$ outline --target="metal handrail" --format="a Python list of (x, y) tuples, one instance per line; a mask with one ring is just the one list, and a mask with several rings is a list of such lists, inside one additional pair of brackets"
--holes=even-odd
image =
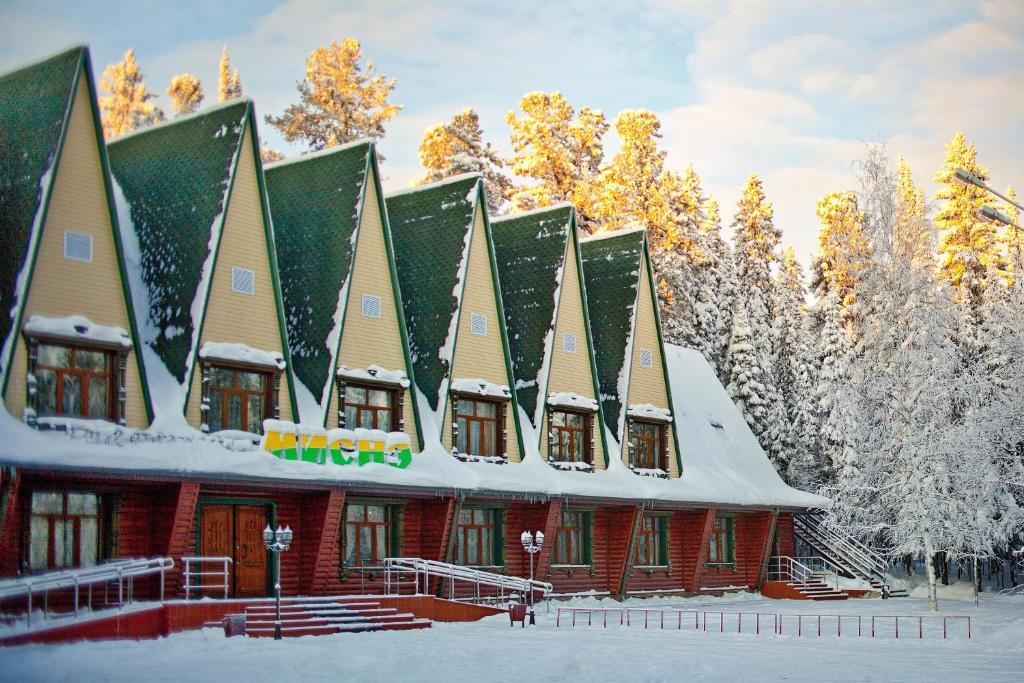
[[(228, 565), (233, 562), (233, 558), (226, 556), (182, 556), (185, 600), (189, 600), (194, 590), (202, 598), (202, 591), (212, 589), (223, 590), (223, 598), (228, 598), (230, 584), (228, 570)], [(205, 572), (201, 570), (203, 563), (222, 563), (222, 568), (218, 571), (211, 571)], [(220, 583), (212, 583), (206, 582), (201, 577), (214, 576), (222, 578)], [(199, 584), (192, 584), (192, 577), (199, 577)], [(194, 564), (201, 565), (198, 571), (191, 570)]]
[[(769, 567), (767, 573), (768, 581), (784, 581), (806, 585), (813, 581), (823, 581), (821, 574), (797, 559), (787, 556), (774, 556), (769, 559)], [(838, 574), (834, 574), (835, 589), (839, 589)]]
[(852, 536), (842, 535), (824, 525), (819, 515), (812, 514), (798, 515), (797, 519), (803, 525), (819, 535), (829, 537), (837, 543), (850, 549), (854, 555), (865, 561), (875, 571), (884, 572), (888, 565), (881, 556), (868, 546)]
[(133, 602), (134, 578), (158, 574), (160, 578), (160, 601), (164, 600), (165, 573), (174, 567), (173, 559), (169, 557), (118, 560), (85, 568), (60, 570), (43, 574), (23, 576), (0, 581), (0, 600), (27, 597), (27, 625), (31, 626), (34, 596), (41, 593), (44, 598), (43, 620), (48, 618), (48, 596), (51, 591), (69, 589), (74, 590), (74, 618), (78, 616), (81, 588), (88, 588), (88, 603), (90, 610), (92, 603), (92, 585), (106, 584), (116, 580), (118, 584), (118, 610), (126, 602)]
[(392, 572), (399, 574), (413, 573), (417, 594), (419, 590), (421, 576), (423, 576), (423, 589), (428, 591), (431, 577), (450, 581), (453, 598), (455, 580), (473, 584), (474, 588), (474, 599), (479, 600), (484, 598), (480, 594), (480, 586), (486, 586), (499, 589), (501, 596), (505, 598), (505, 591), (518, 592), (524, 595), (528, 593), (540, 592), (542, 599), (553, 591), (553, 585), (547, 582), (489, 572), (460, 565), (419, 558), (385, 558), (382, 563), (389, 572), (386, 576), (387, 588), (390, 593), (392, 583), (391, 576)]
[(836, 555), (836, 559), (842, 560), (847, 572), (869, 580), (874, 575), (883, 576), (888, 565), (883, 559), (866, 546), (852, 538), (841, 536), (835, 532), (824, 527), (816, 517), (809, 515), (798, 515), (793, 518), (797, 526), (797, 531), (802, 531), (812, 543), (816, 541)]

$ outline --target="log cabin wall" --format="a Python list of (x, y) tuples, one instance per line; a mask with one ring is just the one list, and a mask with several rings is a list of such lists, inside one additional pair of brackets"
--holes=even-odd
[(706, 590), (721, 589), (741, 586), (755, 589), (758, 582), (766, 535), (770, 522), (771, 512), (735, 513), (734, 540), (734, 555), (735, 563), (733, 567), (705, 567), (700, 584), (701, 589)]
[(793, 557), (796, 553), (795, 547), (794, 522), (792, 513), (779, 513), (776, 528), (776, 532), (777, 546), (771, 548), (770, 552), (777, 555)]

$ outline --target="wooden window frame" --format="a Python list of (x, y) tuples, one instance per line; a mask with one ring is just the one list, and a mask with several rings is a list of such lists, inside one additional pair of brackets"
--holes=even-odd
[[(548, 463), (559, 469), (578, 470), (578, 468), (565, 465), (567, 463), (582, 462), (590, 467), (581, 471), (594, 471), (594, 453), (593, 422), (595, 413), (568, 409), (558, 406), (549, 406), (547, 410), (548, 434)], [(583, 460), (579, 461), (569, 460), (562, 458), (561, 437), (561, 432), (571, 432), (574, 444), (578, 432), (583, 440)], [(554, 425), (553, 413), (562, 413), (568, 415), (577, 415), (583, 417), (583, 427), (579, 429), (561, 425)]]
[[(659, 470), (665, 474), (657, 476), (668, 477), (669, 469), (668, 436), (669, 424), (658, 421), (641, 419), (630, 417), (627, 421), (627, 440), (628, 446), (629, 468), (634, 471), (642, 469), (647, 470)], [(656, 461), (655, 467), (642, 467), (636, 457), (637, 450), (633, 445), (632, 425), (652, 426), (658, 429), (658, 435), (652, 438), (643, 437), (644, 441), (653, 444), (658, 450), (655, 457)]]
[(338, 413), (338, 424), (340, 428), (356, 429), (358, 425), (349, 425), (345, 413), (345, 408), (348, 403), (348, 388), (355, 387), (371, 390), (388, 391), (390, 397), (391, 423), (385, 431), (404, 431), (404, 388), (399, 385), (386, 382), (364, 381), (358, 381), (337, 377), (336, 381)]
[[(468, 567), (496, 569), (504, 567), (504, 523), (505, 509), (498, 507), (464, 506), (458, 510), (455, 525), (455, 550), (454, 555), (455, 563)], [(487, 544), (482, 543), (484, 529), (491, 529), (491, 539), (489, 552), (492, 563), (470, 564), (466, 562), (469, 552), (469, 532), (475, 533), (477, 539), (478, 559), (484, 560), (483, 551)], [(475, 513), (485, 513), (489, 518), (482, 523), (472, 521)], [(467, 525), (460, 520), (463, 512), (471, 512), (471, 522)]]
[[(102, 419), (122, 426), (126, 424), (125, 413), (127, 393), (126, 388), (126, 378), (128, 349), (120, 345), (97, 342), (84, 343), (80, 340), (73, 340), (60, 336), (25, 334), (27, 346), (26, 406), (32, 410), (26, 411), (25, 420), (28, 425), (34, 428), (39, 428), (38, 417), (61, 417), (81, 419)], [(103, 353), (107, 355), (107, 372), (103, 374), (108, 377), (107, 414), (105, 418), (90, 418), (86, 415), (43, 415), (41, 410), (42, 398), (38, 390), (37, 371), (41, 369), (51, 369), (62, 373), (68, 369), (47, 367), (39, 365), (39, 348), (40, 344), (65, 347), (69, 349), (73, 360), (75, 350)], [(88, 384), (83, 382), (81, 391), (83, 408), (87, 410), (88, 398)], [(57, 390), (56, 405), (60, 410), (63, 381), (55, 382)], [(81, 371), (89, 375), (100, 374)]]
[[(339, 547), (341, 576), (346, 577), (349, 573), (363, 569), (379, 568), (382, 560), (388, 557), (401, 555), (403, 538), (402, 527), (404, 520), (404, 503), (387, 500), (354, 498), (345, 500), (342, 512)], [(384, 522), (374, 522), (366, 520), (367, 512), (364, 508), (364, 521), (355, 522), (355, 543), (359, 543), (359, 529), (363, 526), (385, 526), (385, 548), (376, 558), (375, 564), (363, 565), (357, 551), (357, 563), (349, 564), (347, 556), (347, 545), (351, 532), (348, 516), (351, 505), (356, 505), (364, 507), (376, 506), (384, 509)], [(370, 535), (376, 545), (376, 534)]]
[[(633, 568), (640, 570), (654, 570), (671, 569), (669, 538), (670, 515), (666, 514), (644, 513), (638, 528), (633, 560)], [(641, 558), (641, 537), (646, 537), (648, 553), (646, 557)], [(654, 522), (654, 529), (648, 529), (646, 525), (649, 521)]]
[[(736, 515), (728, 513), (717, 513), (708, 543), (708, 552), (705, 566), (713, 568), (736, 568), (735, 550), (736, 534)], [(724, 557), (722, 553), (723, 548), (725, 552)]]
[[(492, 397), (483, 397), (477, 394), (458, 392), (451, 392), (451, 428), (452, 448), (453, 456), (462, 461), (482, 461), (497, 462), (502, 464), (507, 463), (507, 412), (510, 401), (506, 399), (500, 399)], [(473, 416), (467, 416), (467, 433), (470, 421), (495, 423), (495, 451), (493, 455), (485, 455), (465, 453), (457, 449), (460, 436), (458, 404), (460, 400), (474, 402), (474, 412)], [(495, 418), (476, 416), (478, 403), (487, 403), (495, 406)], [(484, 432), (481, 430), (482, 438)]]
[[(569, 570), (582, 568), (589, 569), (593, 567), (591, 534), (593, 513), (591, 510), (583, 510), (570, 508), (561, 510), (558, 521), (552, 552), (551, 568)], [(568, 534), (567, 552), (569, 557), (559, 558), (560, 540), (563, 534)], [(581, 546), (579, 550), (579, 557), (573, 558), (575, 547), (572, 538), (572, 531), (579, 531)], [(566, 515), (577, 515), (576, 524), (571, 526), (566, 525)], [(577, 558), (578, 562), (571, 561)]]
[[(118, 533), (118, 496), (96, 488), (62, 488), (58, 486), (41, 485), (27, 490), (23, 507), (23, 534), (21, 566), (25, 573), (42, 573), (63, 569), (81, 568), (81, 518), (96, 518), (96, 532), (97, 564), (117, 555)], [(73, 559), (71, 564), (60, 567), (54, 566), (54, 524), (57, 519), (74, 521)], [(43, 568), (31, 567), (32, 521), (33, 517), (45, 517), (49, 519), (48, 532), (47, 566)], [(38, 513), (32, 511), (33, 496), (38, 493), (62, 494), (62, 513)], [(68, 512), (68, 494), (83, 494), (96, 496), (97, 502), (97, 513), (93, 515)]]
[[(281, 375), (281, 369), (266, 366), (242, 363), (233, 363), (212, 359), (200, 362), (201, 382), (202, 391), (200, 408), (201, 418), (201, 431), (205, 433), (216, 433), (209, 423), (212, 397), (214, 369), (230, 370), (235, 373), (240, 372), (250, 372), (265, 375), (266, 381), (263, 398), (264, 402), (263, 419), (260, 420), (260, 430), (258, 434), (263, 434), (263, 420), (280, 418), (279, 400)], [(258, 392), (250, 390), (240, 390), (230, 389), (223, 394), (225, 403), (229, 394), (240, 394), (244, 397)], [(248, 409), (247, 400), (242, 400), (243, 416), (247, 417)], [(226, 414), (225, 410), (226, 406), (222, 406), (222, 415)], [(243, 425), (247, 423), (247, 419), (242, 419)], [(234, 375), (234, 382), (237, 383), (237, 375)]]

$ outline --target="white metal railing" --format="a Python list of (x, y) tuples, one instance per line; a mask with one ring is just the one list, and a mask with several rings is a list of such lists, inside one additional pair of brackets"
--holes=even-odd
[(430, 580), (448, 581), (451, 596), (455, 600), (455, 582), (473, 585), (473, 596), (470, 600), (479, 601), (494, 598), (481, 595), (481, 587), (489, 587), (497, 590), (498, 595), (493, 597), (503, 600), (516, 593), (524, 597), (539, 592), (542, 600), (554, 590), (551, 583), (490, 572), (460, 565), (419, 558), (386, 558), (383, 562), (387, 595), (400, 585), (407, 585), (407, 581), (401, 582), (402, 577), (411, 574), (416, 593), (430, 590)]
[(823, 558), (794, 558), (786, 556), (774, 556), (769, 558), (769, 563), (766, 578), (770, 581), (782, 581), (806, 586), (813, 583), (833, 583), (835, 590), (839, 589), (839, 574), (828, 569), (822, 564), (820, 569), (815, 569), (813, 565), (809, 566), (804, 560), (819, 561)]
[(818, 550), (832, 555), (832, 559), (851, 575), (868, 580), (875, 578), (882, 579), (888, 567), (887, 563), (873, 550), (856, 539), (840, 534), (825, 527), (818, 516), (813, 514), (803, 514), (794, 516), (795, 530)]
[[(229, 591), (229, 566), (233, 561), (232, 557), (222, 556), (189, 556), (182, 557), (185, 599), (190, 599), (194, 591), (200, 598), (204, 590), (214, 590), (223, 591), (223, 597), (227, 599)], [(220, 564), (220, 569), (207, 570), (202, 566), (206, 564)], [(211, 582), (205, 577), (217, 577), (220, 582)]]
[(168, 557), (146, 559), (145, 558), (117, 560), (85, 568), (63, 570), (8, 579), (0, 581), (0, 601), (25, 597), (27, 601), (27, 625), (31, 627), (34, 597), (41, 594), (43, 598), (43, 621), (48, 618), (50, 592), (61, 590), (73, 590), (73, 615), (77, 618), (80, 606), (82, 589), (86, 589), (88, 609), (92, 610), (93, 586), (103, 583), (105, 591), (108, 585), (116, 581), (118, 594), (117, 601), (119, 611), (124, 603), (132, 603), (134, 595), (134, 579), (158, 574), (160, 582), (160, 601), (164, 600), (165, 573), (174, 567), (173, 559)]

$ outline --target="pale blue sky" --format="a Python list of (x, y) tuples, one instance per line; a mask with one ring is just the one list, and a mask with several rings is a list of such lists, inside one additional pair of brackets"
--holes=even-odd
[[(601, 108), (611, 120), (622, 108), (648, 108), (661, 116), (669, 166), (682, 170), (691, 161), (731, 221), (740, 188), (750, 171), (758, 171), (776, 208), (776, 222), (805, 263), (816, 244), (815, 200), (829, 190), (852, 189), (852, 164), (868, 141), (884, 141), (908, 159), (918, 180), (932, 193), (931, 174), (942, 164), (943, 146), (959, 127), (973, 140), (996, 185), (1024, 187), (1024, 4), (1021, 0), (901, 2), (650, 0), (632, 3), (579, 0), (575, 2), (363, 2), (227, 0), (208, 8), (205, 3), (12, 1), (0, 0), (0, 70), (9, 68), (77, 42), (89, 43), (97, 71), (132, 46), (160, 104), (167, 108), (166, 85), (173, 74), (188, 71), (199, 75), (207, 91), (207, 104), (215, 101), (217, 62), (225, 43), (260, 114), (280, 112), (295, 96), (294, 82), (303, 76), (305, 55), (317, 46), (348, 36), (359, 38), (380, 72), (399, 78), (394, 100), (406, 108), (391, 124), (384, 144), (386, 188), (401, 188), (421, 173), (415, 151), (424, 129), (467, 105), (479, 109), (487, 136), (504, 151), (509, 147), (504, 115), (527, 90), (562, 90), (574, 105)], [(294, 155), (271, 127), (263, 125), (264, 139)]]

